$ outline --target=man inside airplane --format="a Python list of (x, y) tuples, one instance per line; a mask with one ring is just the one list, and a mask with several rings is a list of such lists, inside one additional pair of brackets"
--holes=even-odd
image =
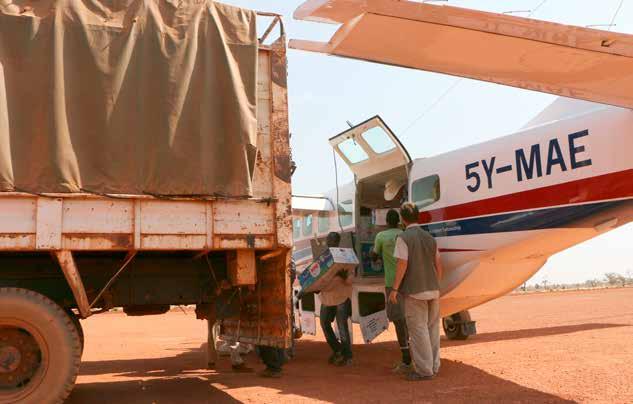
[[(396, 273), (396, 259), (394, 253), (397, 238), (403, 231), (399, 228), (400, 218), (398, 212), (394, 209), (390, 209), (386, 215), (386, 221), (388, 229), (380, 232), (376, 235), (373, 250), (371, 255), (374, 261), (381, 259), (383, 264), (385, 281), (386, 296), (388, 297), (391, 293)], [(399, 373), (405, 373), (411, 371), (411, 358), (409, 348), (409, 340), (404, 311), (404, 302), (402, 296), (399, 296), (397, 304), (393, 304), (387, 299), (386, 307), (388, 319), (394, 324), (398, 341), (402, 355), (402, 359), (401, 363), (397, 364), (393, 371)]]
[(411, 203), (404, 203), (401, 208), (401, 218), (407, 229), (397, 238), (394, 254), (397, 260), (396, 275), (389, 299), (392, 304), (398, 304), (399, 294), (404, 297), (405, 314), (406, 322), (410, 338), (410, 346), (414, 368), (406, 377), (408, 381), (431, 380), (437, 375), (440, 365), (440, 338), (439, 281), (442, 276), (442, 269), (437, 244), (433, 237), (417, 224), (419, 213), (417, 206)]
[[(333, 352), (329, 358), (328, 362), (337, 366), (346, 366), (351, 365), (352, 361), (351, 339), (348, 324), (348, 319), (351, 315), (352, 276), (345, 271), (340, 271), (334, 278), (320, 293), (321, 306), (320, 317), (320, 323), (327, 342)], [(326, 241), (328, 248), (339, 246), (341, 238), (339, 234), (335, 232), (330, 232), (327, 237)], [(337, 328), (339, 332), (339, 337), (338, 339), (332, 327), (332, 323), (336, 318)]]

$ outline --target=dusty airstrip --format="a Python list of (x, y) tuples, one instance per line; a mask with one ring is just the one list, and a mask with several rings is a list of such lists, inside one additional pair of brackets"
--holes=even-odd
[[(362, 346), (357, 328), (354, 365), (347, 368), (336, 368), (326, 364), (328, 349), (321, 335), (303, 338), (298, 342), (296, 358), (285, 367), (283, 379), (274, 380), (262, 379), (252, 374), (232, 374), (228, 359), (223, 360), (216, 371), (204, 370), (205, 322), (196, 320), (192, 313), (173, 311), (164, 316), (126, 317), (120, 313), (108, 313), (83, 321), (86, 337), (86, 344), (80, 376), (68, 403), (210, 403), (253, 402), (277, 403), (316, 402), (358, 403), (429, 402), (610, 402), (633, 403), (633, 288), (576, 292), (554, 292), (507, 296), (472, 310), (472, 315), (477, 321), (479, 335), (465, 342), (442, 341), (442, 369), (439, 377), (429, 382), (407, 382), (390, 373), (389, 369), (398, 359), (398, 351), (393, 330), (383, 333), (374, 344)], [(252, 353), (247, 359), (250, 366), (262, 369), (257, 359)]]

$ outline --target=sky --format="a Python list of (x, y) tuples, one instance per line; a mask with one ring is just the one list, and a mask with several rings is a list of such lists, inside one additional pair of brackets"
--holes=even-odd
[[(519, 129), (553, 100), (554, 96), (434, 73), (424, 72), (298, 51), (289, 50), (289, 105), (293, 158), (299, 167), (293, 177), (293, 194), (319, 194), (335, 187), (335, 174), (332, 151), (326, 139), (348, 128), (347, 122), (359, 123), (378, 113), (394, 131), (413, 158), (431, 156), (509, 134)], [(633, 225), (628, 225), (565, 251), (553, 257), (529, 282), (570, 283), (599, 278), (608, 272), (633, 273)], [(525, 11), (514, 15), (527, 16), (532, 10), (532, 18), (580, 26), (610, 24), (622, 0), (448, 0), (442, 4), (494, 12)], [(225, 3), (282, 14), (289, 38), (328, 41), (337, 26), (292, 20), (292, 12), (304, 1), (300, 0), (221, 0)], [(624, 0), (610, 30), (633, 34), (633, 0)], [(339, 160), (338, 180), (342, 185), (354, 179), (348, 168)]]

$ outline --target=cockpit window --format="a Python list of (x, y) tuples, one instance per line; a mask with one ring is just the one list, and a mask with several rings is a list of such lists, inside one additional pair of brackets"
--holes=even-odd
[(412, 185), (412, 199), (413, 201), (419, 209), (423, 208), (432, 204), (439, 200), (441, 195), (440, 190), (440, 179), (438, 175), (434, 175), (426, 177), (414, 181)]
[(354, 139), (350, 138), (338, 144), (338, 148), (349, 161), (352, 165), (353, 164), (359, 163), (368, 159), (368, 156), (364, 149), (357, 143), (356, 143)]
[(297, 218), (293, 220), (293, 239), (296, 240), (300, 238), (301, 234), (301, 224), (302, 220), (299, 218)]
[(303, 220), (303, 234), (304, 236), (308, 236), (312, 235), (313, 231), (313, 217), (310, 213), (310, 215), (305, 216)]
[(376, 154), (381, 154), (394, 149), (396, 146), (392, 140), (382, 127), (378, 126), (371, 128), (362, 134), (362, 137)]
[(329, 221), (329, 217), (327, 213), (323, 213), (325, 214), (320, 214), (318, 217), (318, 232), (321, 233), (325, 233), (329, 231), (329, 225), (330, 227)]

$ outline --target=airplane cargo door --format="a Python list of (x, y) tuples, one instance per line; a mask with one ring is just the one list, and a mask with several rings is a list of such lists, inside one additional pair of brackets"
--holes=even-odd
[(388, 328), (389, 323), (386, 312), (386, 298), (384, 294), (384, 288), (381, 286), (358, 285), (354, 291), (353, 298), (356, 303), (356, 313), (353, 313), (353, 317), (356, 317), (361, 329), (364, 342), (369, 343)]
[(299, 326), (302, 332), (309, 335), (316, 335), (316, 295), (315, 293), (307, 293), (296, 301), (295, 313), (297, 313)]
[(410, 155), (380, 116), (376, 115), (362, 123), (351, 128), (329, 139), (331, 145), (339, 156), (345, 161), (359, 181), (401, 167), (406, 167), (411, 161)]
[(406, 199), (408, 173), (411, 159), (406, 149), (380, 116), (375, 116), (331, 138), (329, 143), (354, 174), (356, 179), (354, 211), (354, 248), (360, 262), (354, 282), (354, 292), (352, 296), (353, 321), (360, 325), (364, 342), (369, 343), (389, 327), (385, 308), (385, 271), (382, 262), (372, 257), (376, 236), (379, 232), (387, 230), (386, 215), (390, 208), (398, 208)]

